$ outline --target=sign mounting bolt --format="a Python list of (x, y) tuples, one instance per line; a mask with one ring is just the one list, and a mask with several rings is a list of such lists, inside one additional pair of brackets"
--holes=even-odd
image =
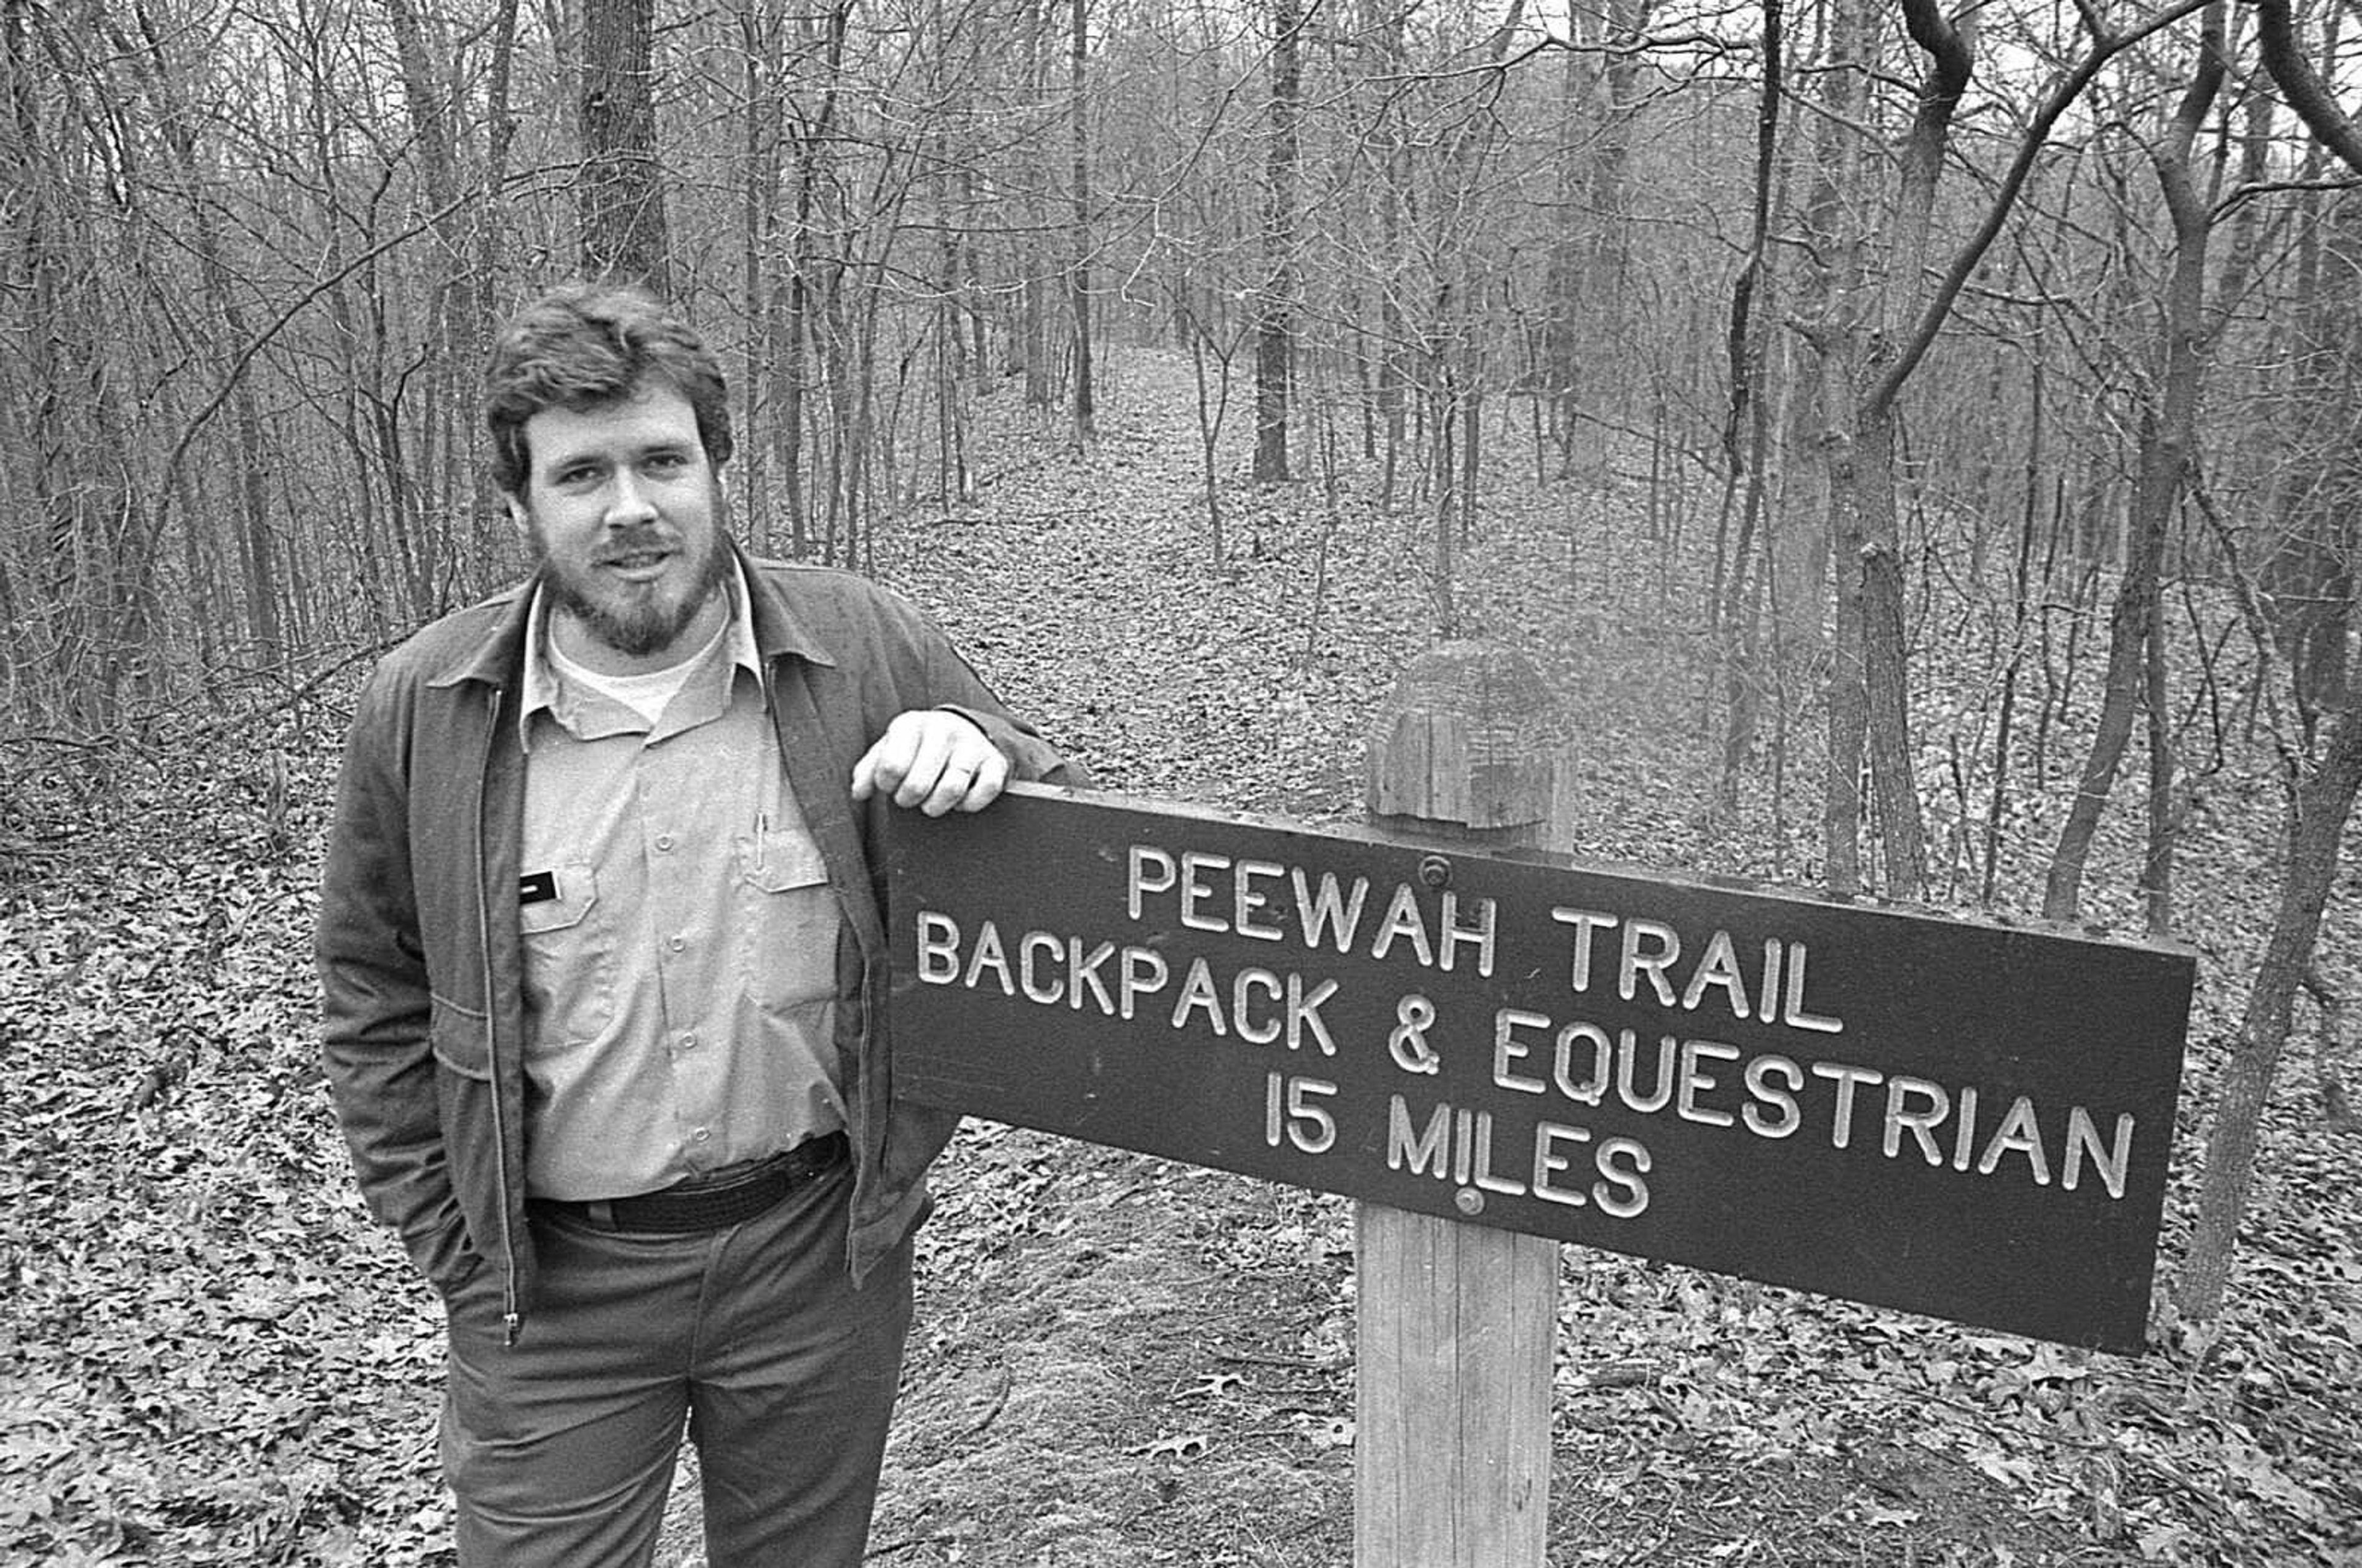
[(1485, 1206), (1483, 1193), (1473, 1187), (1463, 1187), (1459, 1188), (1454, 1197), (1454, 1206), (1462, 1214), (1473, 1217), (1481, 1213)]
[(1450, 884), (1452, 874), (1451, 863), (1445, 856), (1429, 854), (1422, 858), (1418, 868), (1418, 878), (1424, 886), (1431, 889), (1441, 889)]

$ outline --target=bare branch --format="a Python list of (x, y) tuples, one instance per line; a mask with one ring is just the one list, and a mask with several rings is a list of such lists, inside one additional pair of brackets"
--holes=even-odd
[(2258, 21), (2258, 39), (2263, 62), (2291, 106), (2322, 144), (2356, 172), (2362, 175), (2362, 133), (2341, 107), (2297, 44), (2288, 0), (2254, 0)]
[(2001, 232), (2035, 164), (2058, 121), (2080, 98), (2105, 63), (2126, 48), (2204, 8), (2213, 0), (2176, 0), (2169, 7), (2131, 29), (2098, 35), (2090, 52), (2057, 86), (2037, 113), (1981, 226), (1956, 255), (1950, 268), (1893, 361), (1866, 401), (1875, 409), (1890, 406), (1922, 362), (1968, 282)]

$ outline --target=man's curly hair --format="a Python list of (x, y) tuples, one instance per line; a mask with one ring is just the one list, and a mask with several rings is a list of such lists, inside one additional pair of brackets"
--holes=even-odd
[(522, 496), (532, 469), (524, 425), (533, 415), (553, 406), (577, 412), (630, 400), (652, 383), (668, 386), (690, 403), (707, 459), (718, 470), (734, 451), (723, 378), (717, 359), (692, 328), (642, 290), (613, 284), (575, 282), (556, 287), (522, 309), (501, 329), (490, 354), (485, 379), (485, 415), (492, 444), (492, 479), (502, 493)]

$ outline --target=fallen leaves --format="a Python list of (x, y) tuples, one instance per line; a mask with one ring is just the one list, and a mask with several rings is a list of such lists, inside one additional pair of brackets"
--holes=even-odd
[[(112, 787), (40, 790), (57, 877), (0, 895), (0, 1562), (418, 1566), (445, 1561), (449, 1527), (433, 1450), (442, 1331), (436, 1303), (359, 1208), (314, 1064), (307, 902), (335, 724), (125, 756)], [(2362, 1140), (2320, 1133), (2300, 1084), (2274, 1111), (2230, 1319), (2199, 1331), (2161, 1319), (2156, 1354), (2104, 1358), (1568, 1248), (1557, 1387), (1553, 1563), (2147, 1563), (2354, 1567), (2362, 1558)], [(1353, 1306), (1351, 1223), (1334, 1200), (975, 1125), (955, 1144), (922, 1244), (928, 1283), (877, 1549), (897, 1563), (1341, 1563), (1350, 1509)], [(1109, 418), (1131, 452), (1182, 441), (1179, 469), (1045, 454), (984, 491), (978, 522), (881, 536), (881, 569), (945, 623), (999, 690), (1116, 788), (1319, 820), (1357, 814), (1363, 730), (1396, 671), (1429, 636), (1421, 521), (1383, 515), (1348, 485), (1321, 571), (1319, 501), (1283, 490), (1235, 522), (1247, 548), (1221, 572), (1206, 561), (1187, 414), (1167, 430), (1153, 360)], [(1471, 625), (1532, 652), (1573, 711), (1586, 851), (1633, 863), (1793, 879), (1815, 855), (1810, 812), (1757, 776), (1735, 819), (1704, 811), (1700, 630), (1658, 597), (1630, 499), (1612, 489), (1502, 497), (1462, 558)], [(2267, 923), (2277, 799), (2226, 776), (2191, 836), (2190, 933), (2208, 953), (2184, 1138), (2203, 1123), (2222, 1010)], [(1975, 671), (1922, 661), (1938, 724), (1981, 735)], [(2014, 801), (2003, 881), (2023, 878), (2051, 803)], [(291, 764), (292, 820), (270, 819), (268, 756)]]

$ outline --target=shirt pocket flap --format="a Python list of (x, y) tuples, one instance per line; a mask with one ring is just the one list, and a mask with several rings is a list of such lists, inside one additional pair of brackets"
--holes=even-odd
[(766, 892), (782, 892), (827, 883), (828, 870), (817, 842), (802, 832), (773, 830), (756, 834), (741, 844), (741, 872), (749, 883)]
[(597, 901), (598, 890), (595, 871), (587, 861), (561, 864), (553, 870), (533, 873), (524, 878), (520, 896), (519, 924), (521, 933), (527, 935), (563, 930), (581, 923)]

